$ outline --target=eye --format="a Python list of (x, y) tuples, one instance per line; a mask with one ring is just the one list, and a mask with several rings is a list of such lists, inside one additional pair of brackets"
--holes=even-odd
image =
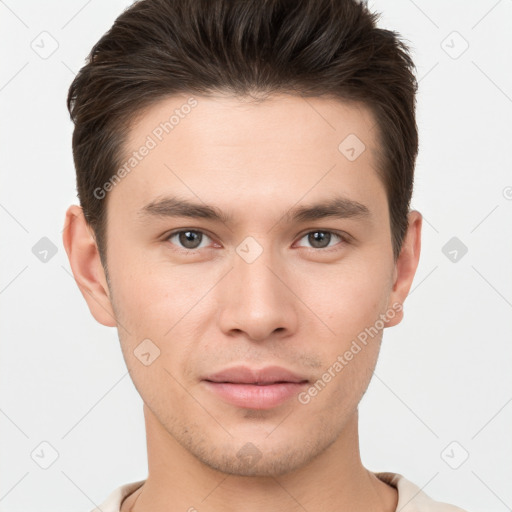
[[(208, 246), (208, 244), (201, 244), (207, 239), (212, 239), (201, 230), (186, 229), (173, 232), (164, 239), (184, 250), (182, 252), (193, 252)], [(311, 245), (310, 249), (317, 249), (326, 251), (337, 246), (336, 239), (342, 243), (348, 243), (347, 237), (332, 231), (326, 230), (317, 230), (306, 233), (299, 240), (306, 238)]]
[(301, 240), (307, 238), (307, 242), (311, 244), (313, 249), (324, 249), (336, 246), (338, 244), (329, 245), (332, 241), (337, 239), (344, 243), (348, 242), (345, 237), (332, 231), (324, 230), (314, 230), (316, 231), (311, 231), (302, 236)]
[(181, 245), (181, 249), (182, 248), (189, 251), (194, 251), (203, 248), (200, 243), (203, 241), (204, 237), (209, 238), (206, 234), (201, 231), (188, 229), (189, 230), (183, 230), (172, 233), (164, 240), (170, 241), (175, 237), (177, 242), (175, 245)]

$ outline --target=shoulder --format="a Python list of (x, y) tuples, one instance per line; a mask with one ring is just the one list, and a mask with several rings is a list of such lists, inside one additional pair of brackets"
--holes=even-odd
[(402, 474), (387, 472), (373, 473), (381, 480), (397, 489), (398, 495), (398, 501), (396, 510), (402, 512), (468, 512), (452, 504), (436, 501), (429, 496), (424, 492), (415, 484), (407, 479)]
[(113, 490), (101, 504), (89, 512), (120, 512), (121, 505), (124, 499), (125, 499), (143, 485), (146, 480), (139, 480), (141, 481), (132, 482), (124, 484), (120, 486)]

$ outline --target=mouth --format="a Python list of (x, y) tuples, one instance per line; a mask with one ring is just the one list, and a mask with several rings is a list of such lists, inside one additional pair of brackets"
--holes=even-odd
[(206, 377), (203, 381), (209, 391), (226, 403), (242, 408), (259, 409), (270, 409), (282, 404), (295, 396), (309, 383), (309, 379), (283, 368), (274, 366), (260, 369), (253, 369), (248, 367), (240, 366), (228, 369)]
[(207, 382), (209, 382), (221, 384), (233, 384), (244, 385), (263, 386), (267, 386), (277, 384), (289, 384), (287, 383), (295, 384), (299, 384), (306, 383), (309, 381), (305, 380), (296, 382), (292, 381), (283, 381), (261, 382), (243, 382), (221, 381), (214, 381), (206, 379), (204, 380)]
[(285, 368), (277, 366), (269, 366), (261, 368), (253, 368), (246, 366), (235, 366), (207, 376), (203, 379), (211, 382), (241, 384), (266, 385), (280, 383), (301, 383), (309, 380), (305, 377)]

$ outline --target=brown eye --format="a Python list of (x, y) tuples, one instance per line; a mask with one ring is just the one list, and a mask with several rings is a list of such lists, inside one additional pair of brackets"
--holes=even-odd
[[(305, 234), (301, 239), (307, 238), (308, 243), (310, 244), (312, 249), (325, 249), (333, 247), (340, 241), (345, 242), (345, 238), (338, 234), (331, 231), (325, 230), (316, 230)], [(335, 242), (332, 245), (331, 242)]]
[(201, 231), (193, 230), (181, 230), (170, 234), (166, 239), (166, 240), (170, 241), (174, 238), (176, 238), (177, 242), (170, 242), (172, 243), (180, 248), (193, 251), (200, 248), (203, 237), (210, 238)]

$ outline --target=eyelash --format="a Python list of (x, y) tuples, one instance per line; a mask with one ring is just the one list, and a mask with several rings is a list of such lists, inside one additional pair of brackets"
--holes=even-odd
[[(320, 251), (325, 253), (335, 251), (341, 249), (337, 246), (340, 244), (345, 245), (349, 243), (349, 236), (336, 231), (324, 229), (314, 229), (316, 230), (311, 230), (301, 235), (299, 239), (300, 240), (312, 233), (328, 233), (339, 238), (341, 242), (330, 248), (324, 248), (302, 247), (316, 252)], [(189, 232), (200, 233), (211, 239), (212, 237), (203, 231), (198, 229), (181, 229), (172, 232), (165, 236), (164, 241), (168, 242), (172, 237), (181, 233)], [(195, 254), (202, 249), (180, 249), (179, 247), (176, 251), (188, 254)]]

